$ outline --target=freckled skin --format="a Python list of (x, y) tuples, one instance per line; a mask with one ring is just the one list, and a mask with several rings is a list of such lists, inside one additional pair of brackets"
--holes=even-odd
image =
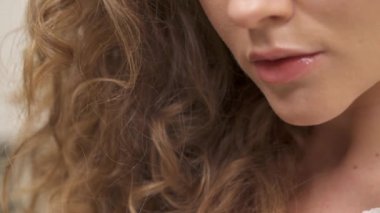
[[(268, 100), (272, 108), (285, 122), (301, 126), (321, 124), (334, 118), (343, 112), (360, 96), (380, 81), (380, 41), (380, 12), (380, 1), (366, 0), (320, 0), (316, 1), (304, 0), (200, 0), (201, 5), (212, 24), (228, 47), (244, 72), (256, 83)], [(309, 76), (302, 81), (284, 85), (271, 85), (261, 81), (255, 74), (253, 65), (247, 60), (247, 54), (254, 49), (259, 50), (267, 49), (273, 47), (298, 47), (310, 50), (321, 50), (325, 51), (320, 62)]]

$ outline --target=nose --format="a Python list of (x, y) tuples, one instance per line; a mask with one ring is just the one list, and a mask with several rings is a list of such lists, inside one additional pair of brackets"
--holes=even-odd
[(237, 25), (245, 28), (252, 29), (262, 27), (271, 24), (285, 22), (289, 20), (293, 16), (294, 12), (294, 0), (229, 0), (228, 7), (228, 15), (231, 20)]

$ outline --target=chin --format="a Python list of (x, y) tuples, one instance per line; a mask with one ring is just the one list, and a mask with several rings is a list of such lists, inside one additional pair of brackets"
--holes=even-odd
[(278, 115), (282, 121), (283, 120), (286, 123), (296, 126), (313, 126), (322, 124), (331, 120), (332, 119), (328, 118), (321, 119), (321, 117), (309, 116), (284, 116)]
[(272, 108), (278, 117), (285, 122), (292, 125), (297, 126), (313, 126), (322, 124), (330, 121), (336, 118), (344, 112), (346, 108), (330, 108), (322, 106), (316, 108), (309, 108), (308, 110), (302, 109), (295, 107), (290, 107), (291, 109), (286, 110), (273, 107)]

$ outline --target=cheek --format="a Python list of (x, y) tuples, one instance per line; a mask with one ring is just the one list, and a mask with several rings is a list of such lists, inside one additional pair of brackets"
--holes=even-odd
[(226, 20), (223, 20), (223, 14), (226, 9), (224, 5), (225, 4), (219, 3), (218, 4), (216, 0), (201, 0), (200, 3), (203, 10), (205, 14), (215, 29), (217, 29), (217, 31), (219, 31), (218, 29), (222, 29), (224, 24)]
[(236, 25), (228, 18), (227, 14), (227, 10), (228, 0), (201, 0), (200, 2), (204, 12), (208, 18), (213, 28), (215, 29), (219, 36), (231, 51), (234, 54), (239, 48), (238, 46), (242, 43), (247, 42), (242, 39), (242, 35), (247, 34), (246, 36), (248, 39), (248, 33), (244, 33), (244, 29), (236, 27)]
[(380, 22), (376, 21), (380, 19), (380, 1), (364, 0), (352, 0), (348, 1), (344, 0), (322, 0), (320, 1), (309, 1), (303, 5), (303, 9), (314, 23), (321, 31), (321, 37), (328, 41), (332, 51), (335, 51), (339, 54), (346, 55), (350, 54), (356, 57), (355, 53), (364, 54), (378, 53), (380, 48), (380, 35)]

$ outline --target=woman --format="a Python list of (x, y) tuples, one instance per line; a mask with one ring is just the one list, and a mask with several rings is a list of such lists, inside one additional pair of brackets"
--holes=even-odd
[[(354, 213), (380, 206), (380, 152), (378, 119), (380, 98), (380, 60), (376, 59), (380, 52), (380, 26), (376, 22), (380, 3), (367, 0), (323, 0), (319, 1), (271, 0), (88, 0), (74, 1), (29, 0), (28, 21), (30, 41), (25, 53), (24, 78), (28, 115), (21, 146), (16, 150), (5, 183), (7, 187), (15, 168), (25, 168), (34, 183), (28, 198), (27, 211), (44, 212), (253, 212)], [(4, 189), (5, 204), (11, 190)]]

